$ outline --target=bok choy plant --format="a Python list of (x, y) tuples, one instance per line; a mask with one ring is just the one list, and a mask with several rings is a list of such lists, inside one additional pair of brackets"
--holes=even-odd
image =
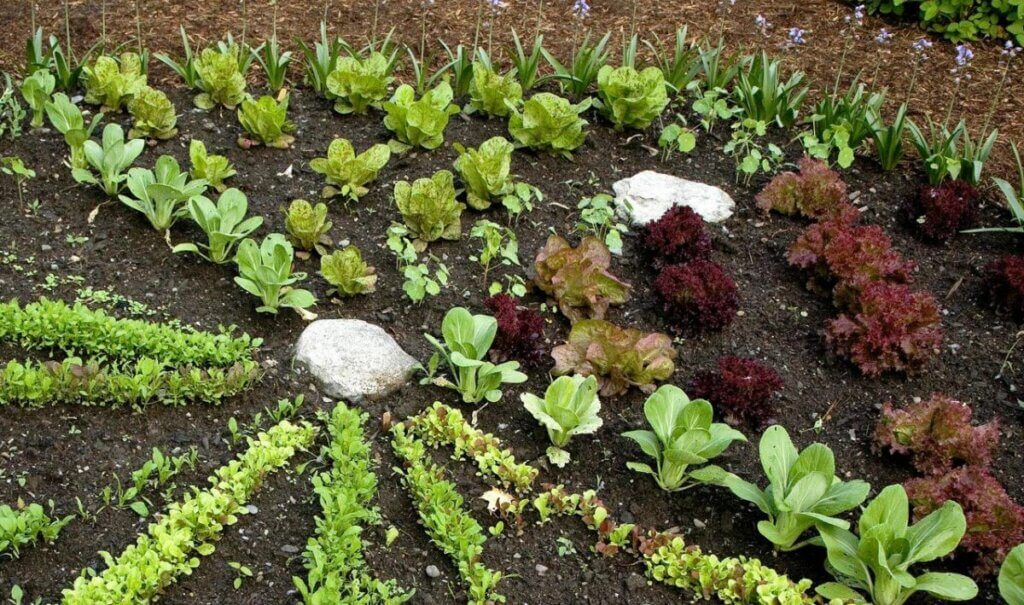
[(305, 310), (317, 303), (314, 295), (307, 290), (294, 287), (294, 285), (306, 279), (306, 272), (292, 272), (294, 251), (291, 245), (283, 235), (276, 233), (268, 235), (259, 245), (253, 239), (246, 239), (239, 245), (236, 260), (240, 275), (235, 277), (235, 281), (241, 288), (260, 299), (262, 303), (256, 310), (260, 312), (276, 314), (281, 307), (292, 308), (305, 319), (315, 319), (316, 315)]
[(202, 179), (190, 180), (188, 172), (182, 171), (178, 163), (172, 156), (164, 155), (158, 158), (153, 170), (142, 168), (132, 168), (128, 173), (126, 183), (131, 196), (120, 195), (119, 199), (127, 206), (145, 215), (154, 229), (162, 232), (167, 230), (182, 216), (186, 213), (185, 205), (188, 200), (204, 193), (208, 184)]
[(189, 199), (187, 207), (188, 214), (207, 236), (208, 244), (183, 243), (174, 246), (173, 253), (191, 252), (217, 264), (222, 264), (230, 261), (236, 244), (263, 224), (263, 217), (256, 216), (245, 219), (248, 204), (246, 196), (237, 189), (232, 188), (224, 191), (219, 197), (215, 205), (212, 201), (204, 196), (196, 196)]
[(98, 186), (110, 197), (116, 196), (128, 178), (127, 170), (144, 150), (145, 142), (141, 139), (133, 139), (126, 142), (123, 129), (117, 124), (109, 124), (103, 129), (101, 144), (89, 139), (83, 142), (83, 154), (89, 169), (72, 167), (72, 176), (76, 182)]
[(570, 454), (564, 449), (573, 436), (594, 433), (602, 426), (603, 421), (598, 414), (601, 406), (598, 394), (598, 385), (596, 377), (563, 376), (555, 379), (548, 387), (543, 399), (531, 393), (523, 393), (520, 398), (528, 412), (544, 426), (553, 445), (546, 450), (549, 461), (561, 468), (570, 460)]

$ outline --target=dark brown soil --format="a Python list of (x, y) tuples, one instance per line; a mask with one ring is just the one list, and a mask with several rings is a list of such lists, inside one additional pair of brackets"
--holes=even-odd
[[(819, 332), (834, 309), (802, 287), (803, 280), (784, 264), (784, 250), (803, 225), (754, 211), (752, 196), (764, 182), (737, 186), (731, 160), (720, 154), (721, 141), (705, 135), (694, 153), (661, 166), (651, 152), (651, 133), (627, 138), (600, 124), (573, 161), (517, 152), (514, 171), (543, 190), (548, 200), (516, 226), (523, 261), (528, 263), (551, 229), (564, 234), (573, 230), (575, 205), (582, 196), (610, 190), (614, 181), (649, 167), (724, 187), (737, 199), (739, 215), (713, 230), (716, 258), (737, 280), (743, 313), (726, 331), (678, 341), (679, 359), (672, 383), (682, 385), (725, 353), (758, 357), (777, 368), (786, 381), (777, 416), (801, 445), (820, 439), (835, 450), (843, 474), (868, 480), (877, 488), (909, 477), (908, 465), (873, 450), (871, 434), (884, 401), (905, 402), (938, 390), (972, 403), (979, 421), (1002, 417), (1003, 439), (995, 470), (1015, 498), (1024, 499), (1024, 459), (1018, 447), (1024, 416), (1015, 396), (1021, 349), (1007, 357), (1019, 328), (980, 305), (978, 271), (986, 262), (1016, 247), (1010, 236), (960, 236), (947, 248), (923, 244), (896, 221), (897, 207), (921, 182), (919, 174), (884, 174), (864, 160), (846, 175), (869, 221), (884, 226), (904, 254), (918, 262), (917, 285), (934, 293), (944, 306), (945, 343), (941, 356), (916, 378), (863, 379), (851, 365), (826, 355)], [(143, 412), (75, 407), (28, 411), (6, 407), (0, 429), (0, 502), (53, 500), (61, 515), (76, 511), (76, 497), (94, 511), (113, 472), (123, 480), (158, 446), (167, 453), (198, 446), (201, 467), (177, 483), (202, 485), (209, 472), (235, 454), (225, 441), (228, 418), (244, 421), (281, 398), (306, 393), (306, 415), (323, 402), (307, 379), (290, 372), (290, 351), (305, 323), (288, 311), (276, 317), (256, 314), (254, 300), (232, 283), (233, 269), (172, 253), (142, 217), (119, 203), (105, 203), (91, 225), (87, 217), (102, 200), (99, 192), (75, 186), (61, 160), (65, 150), (58, 134), (42, 131), (2, 144), (2, 155), (20, 155), (40, 176), (27, 184), (26, 200), (39, 200), (38, 211), (21, 205), (9, 178), (0, 181), (4, 211), (0, 225), (0, 249), (16, 254), (23, 263), (0, 264), (0, 298), (35, 299), (46, 275), (81, 276), (88, 287), (107, 288), (206, 329), (229, 323), (266, 340), (259, 356), (269, 365), (268, 375), (258, 387), (220, 407), (151, 408)], [(795, 576), (825, 579), (820, 550), (775, 555), (754, 528), (759, 516), (724, 491), (707, 487), (670, 495), (624, 466), (642, 454), (618, 434), (642, 424), (642, 393), (634, 391), (604, 404), (605, 425), (596, 436), (578, 438), (571, 446), (574, 462), (564, 470), (546, 469), (540, 479), (580, 490), (591, 488), (625, 520), (661, 528), (677, 527), (711, 553), (755, 555)], [(399, 217), (389, 194), (395, 181), (426, 176), (453, 163), (455, 141), (471, 146), (504, 131), (503, 123), (457, 118), (450, 124), (443, 149), (393, 159), (361, 203), (331, 205), (332, 238), (354, 242), (381, 274), (377, 293), (335, 305), (324, 299), (317, 309), (321, 317), (358, 317), (381, 324), (413, 355), (425, 361), (430, 351), (421, 333), (437, 330), (445, 310), (459, 304), (481, 312), (486, 286), (474, 261), (477, 242), (437, 243), (430, 248), (451, 267), (452, 283), (436, 298), (411, 306), (401, 293), (401, 279), (383, 242), (388, 225)], [(234, 145), (239, 128), (231, 112), (195, 112), (185, 91), (171, 94), (182, 114), (179, 138), (149, 148), (140, 163), (148, 165), (165, 152), (186, 163), (189, 138), (202, 138), (212, 152), (228, 154), (240, 172), (233, 182), (250, 197), (250, 211), (267, 219), (260, 235), (284, 229), (280, 207), (295, 197), (316, 198), (323, 182), (307, 166), (337, 135), (351, 139), (359, 150), (388, 138), (379, 115), (338, 117), (325, 102), (302, 90), (293, 93), (292, 116), (299, 126), (293, 150), (240, 150)], [(214, 555), (168, 591), (162, 601), (170, 604), (293, 603), (292, 575), (303, 575), (300, 557), (281, 547), (303, 548), (317, 514), (308, 480), (314, 464), (301, 477), (292, 471), (275, 474), (252, 501), (258, 511), (227, 530)], [(674, 603), (687, 596), (644, 582), (641, 568), (629, 555), (606, 560), (589, 552), (594, 539), (579, 522), (568, 519), (487, 541), (485, 563), (510, 575), (501, 585), (510, 603)], [(395, 525), (402, 535), (387, 551), (375, 545), (368, 555), (376, 573), (417, 589), (416, 603), (444, 603), (461, 600), (456, 569), (426, 539), (407, 496), (390, 470), (395, 461), (383, 433), (375, 436), (384, 527)], [(20, 560), (0, 562), (0, 596), (17, 582), (31, 598), (55, 599), (85, 566), (103, 566), (97, 551), (120, 552), (146, 526), (132, 512), (105, 510), (94, 523), (73, 521), (54, 544), (26, 550)], [(530, 382), (479, 412), (479, 426), (502, 437), (521, 459), (540, 461), (548, 441), (540, 427), (518, 404), (521, 391), (543, 392), (549, 376), (533, 370)], [(652, 330), (666, 330), (650, 288), (654, 275), (627, 238), (626, 252), (612, 267), (636, 287), (630, 303), (611, 312), (612, 322)], [(363, 405), (374, 419), (387, 410), (401, 419), (437, 399), (456, 404), (451, 391), (411, 385), (393, 397)], [(467, 466), (449, 465), (477, 519), (487, 527), (493, 523), (480, 496), (484, 488)], [(723, 458), (731, 469), (749, 477), (759, 473), (755, 445), (740, 445)], [(257, 575), (235, 591), (229, 560), (247, 564)], [(549, 316), (548, 335), (553, 344), (565, 339), (569, 324), (561, 317)], [(505, 223), (503, 211), (466, 212), (463, 229), (482, 216)], [(198, 237), (184, 221), (171, 232), (175, 243)], [(558, 556), (556, 538), (569, 537), (579, 554)], [(984, 580), (980, 602), (997, 602), (992, 580)], [(49, 295), (74, 299), (76, 284), (64, 284)], [(984, 209), (984, 222), (992, 224), (1005, 218), (995, 207)], [(328, 286), (314, 275), (308, 284), (322, 298)], [(439, 566), (442, 577), (430, 580), (423, 571), (429, 563)], [(90, 238), (83, 244), (68, 244), (68, 234)], [(298, 267), (315, 275), (315, 262), (304, 261)], [(377, 545), (384, 528), (369, 533)], [(293, 178), (278, 175), (293, 166)], [(965, 572), (969, 560), (952, 566)]]

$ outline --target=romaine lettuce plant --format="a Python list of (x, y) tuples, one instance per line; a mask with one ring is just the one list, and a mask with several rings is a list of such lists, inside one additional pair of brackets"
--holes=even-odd
[(103, 116), (102, 112), (94, 115), (87, 127), (82, 112), (64, 93), (56, 93), (50, 101), (46, 103), (45, 110), (51, 125), (62, 134), (69, 149), (69, 163), (72, 168), (86, 169), (88, 164), (85, 154), (85, 142), (90, 139)]
[(1006, 558), (1001, 567), (998, 578), (999, 593), (1008, 605), (1024, 605), (1024, 543), (1015, 547)]
[(444, 141), (444, 132), (450, 117), (460, 111), (457, 105), (452, 104), (453, 92), (448, 82), (442, 82), (424, 94), (420, 99), (416, 100), (414, 89), (408, 85), (402, 85), (395, 92), (390, 101), (384, 103), (383, 107), (387, 113), (384, 122), (385, 126), (394, 133), (397, 139), (391, 145), (401, 152), (412, 147), (420, 147), (430, 150), (441, 146)]
[(569, 376), (562, 376), (555, 379), (547, 388), (543, 399), (531, 393), (522, 394), (521, 399), (527, 411), (544, 426), (553, 445), (546, 450), (549, 461), (561, 468), (570, 460), (570, 454), (564, 449), (573, 436), (594, 433), (602, 426), (603, 422), (599, 415), (601, 404), (597, 394), (598, 384), (595, 377)]
[(623, 304), (628, 298), (631, 286), (617, 278), (608, 271), (611, 263), (611, 254), (602, 240), (594, 236), (589, 236), (582, 239), (578, 247), (574, 248), (563, 238), (557, 235), (551, 235), (536, 257), (534, 283), (541, 290), (555, 299), (561, 312), (573, 322), (586, 318), (603, 319), (610, 306)]
[(652, 389), (655, 382), (668, 379), (675, 372), (674, 360), (677, 354), (668, 335), (657, 333), (645, 333), (631, 328), (620, 328), (604, 320), (581, 320), (573, 325), (566, 343), (554, 348), (551, 353), (556, 363), (552, 373), (557, 376), (575, 373), (584, 376), (594, 376), (598, 378), (602, 396), (614, 396), (624, 393), (632, 384), (648, 391)]
[(204, 194), (206, 187), (206, 182), (200, 179), (190, 180), (188, 172), (182, 171), (174, 157), (167, 155), (158, 157), (153, 170), (142, 168), (132, 168), (128, 173), (126, 184), (131, 196), (120, 195), (119, 199), (127, 206), (145, 215), (155, 229), (162, 232), (167, 230), (182, 216), (186, 213), (185, 203), (192, 198)]
[(193, 63), (198, 79), (197, 83), (202, 92), (194, 98), (194, 103), (198, 108), (208, 110), (218, 105), (232, 110), (246, 98), (246, 83), (245, 76), (240, 68), (239, 55), (241, 51), (237, 45), (232, 44), (220, 49), (211, 47), (203, 49)]
[(100, 144), (90, 139), (83, 142), (83, 153), (87, 164), (96, 174), (86, 168), (72, 168), (72, 176), (76, 182), (98, 186), (110, 197), (116, 196), (128, 178), (126, 171), (143, 152), (146, 143), (141, 139), (132, 139), (126, 142), (123, 129), (117, 123), (105, 125)]
[(312, 251), (320, 243), (332, 226), (332, 222), (327, 219), (328, 207), (323, 203), (319, 203), (314, 206), (304, 199), (294, 199), (285, 212), (285, 227), (292, 240), (300, 250)]
[(133, 125), (128, 134), (129, 138), (159, 139), (169, 139), (177, 134), (175, 107), (166, 94), (161, 91), (144, 85), (128, 102), (128, 110), (134, 121)]
[(377, 277), (375, 268), (364, 262), (360, 250), (356, 247), (351, 245), (339, 250), (335, 250), (332, 254), (321, 256), (320, 273), (333, 288), (333, 291), (340, 297), (346, 297), (374, 292), (376, 288)]
[(260, 216), (245, 218), (248, 204), (246, 196), (238, 189), (230, 188), (220, 194), (216, 204), (204, 196), (200, 195), (189, 199), (187, 207), (188, 214), (207, 236), (208, 244), (183, 243), (174, 246), (173, 252), (177, 253), (188, 252), (195, 253), (212, 262), (222, 264), (231, 260), (235, 245), (262, 225), (264, 219)]
[(473, 76), (469, 86), (470, 102), (466, 112), (471, 114), (478, 111), (492, 117), (507, 117), (511, 111), (509, 105), (516, 109), (522, 102), (523, 90), (514, 71), (503, 75), (497, 73), (492, 68), (477, 60), (473, 65)]
[[(497, 324), (495, 318), (485, 315), (472, 315), (466, 308), (456, 307), (447, 312), (442, 323), (443, 343), (427, 333), (423, 335), (436, 350), (428, 362), (427, 375), (420, 383), (446, 387), (460, 392), (465, 403), (496, 402), (502, 397), (501, 385), (523, 383), (528, 376), (518, 371), (519, 363), (514, 360), (495, 365), (485, 359), (496, 334)], [(442, 361), (452, 374), (452, 381), (435, 375)]]
[(774, 425), (763, 433), (759, 444), (760, 460), (769, 484), (764, 490), (736, 476), (729, 477), (724, 483), (736, 496), (757, 506), (769, 519), (758, 522), (758, 531), (780, 550), (789, 551), (810, 544), (822, 544), (818, 536), (797, 542), (807, 530), (815, 526), (820, 533), (831, 528), (846, 530), (850, 523), (836, 516), (858, 506), (866, 498), (870, 488), (869, 484), (861, 480), (843, 481), (836, 476), (834, 456), (831, 450), (823, 444), (815, 443), (799, 452), (793, 444), (788, 433), (782, 426)]
[(440, 170), (430, 178), (421, 178), (412, 183), (400, 181), (395, 184), (394, 193), (395, 203), (412, 235), (418, 251), (425, 249), (428, 243), (439, 239), (458, 240), (461, 234), (461, 214), (466, 206), (457, 202), (453, 174), (446, 170)]
[(494, 199), (502, 198), (512, 192), (514, 188), (510, 173), (511, 169), (511, 158), (514, 146), (503, 137), (497, 136), (485, 141), (476, 149), (471, 148), (467, 149), (456, 142), (455, 148), (459, 154), (453, 166), (466, 186), (467, 202), (470, 207), (479, 210), (488, 209)]
[(913, 525), (909, 523), (909, 503), (903, 486), (892, 485), (885, 488), (864, 510), (859, 521), (859, 536), (840, 526), (826, 523), (819, 527), (827, 552), (828, 568), (840, 582), (825, 583), (817, 587), (818, 593), (828, 599), (839, 599), (846, 602), (880, 605), (901, 605), (916, 592), (924, 592), (940, 600), (965, 601), (977, 597), (977, 586), (973, 580), (960, 574), (940, 572), (929, 572), (916, 576), (909, 571), (913, 565), (938, 559), (953, 551), (964, 535), (966, 523), (960, 506), (951, 500)]
[(239, 136), (238, 141), (238, 146), (247, 149), (253, 146), (260, 145), (282, 149), (289, 148), (295, 138), (289, 134), (294, 131), (295, 126), (287, 117), (289, 98), (286, 94), (279, 100), (265, 94), (257, 100), (248, 97), (242, 101), (237, 113), (239, 122), (250, 136)]
[(590, 97), (575, 106), (567, 100), (552, 93), (538, 93), (525, 102), (521, 112), (517, 109), (510, 107), (509, 132), (519, 145), (535, 149), (545, 150), (571, 159), (571, 152), (577, 149), (584, 143), (586, 136), (584, 129), (588, 122), (579, 116), (590, 107), (592, 102)]
[(385, 55), (374, 51), (366, 59), (353, 56), (343, 57), (338, 60), (334, 69), (327, 77), (326, 84), (330, 99), (335, 99), (334, 110), (340, 114), (365, 113), (369, 107), (379, 108), (381, 104), (387, 97), (389, 86), (393, 80), (391, 76), (392, 64)]
[(283, 235), (276, 233), (268, 235), (259, 245), (252, 239), (244, 239), (239, 246), (235, 259), (240, 273), (234, 280), (241, 288), (260, 299), (262, 303), (256, 310), (260, 312), (276, 314), (281, 307), (291, 308), (307, 319), (315, 319), (316, 315), (304, 310), (316, 304), (316, 300), (313, 294), (307, 290), (294, 287), (294, 285), (306, 279), (306, 272), (292, 272), (294, 252), (292, 247)]
[(324, 175), (328, 186), (323, 189), (323, 197), (346, 196), (355, 202), (369, 191), (365, 185), (376, 179), (379, 172), (390, 161), (391, 151), (387, 145), (377, 144), (357, 155), (351, 143), (344, 138), (337, 138), (331, 142), (325, 158), (314, 158), (310, 163), (311, 170)]
[(38, 128), (43, 125), (44, 109), (52, 94), (55, 86), (55, 78), (47, 70), (39, 70), (24, 79), (20, 88), (20, 92), (33, 113), (31, 123), (31, 128)]
[(743, 434), (723, 423), (712, 423), (713, 409), (708, 401), (701, 399), (692, 400), (678, 387), (667, 384), (661, 386), (646, 401), (644, 407), (645, 417), (653, 430), (636, 430), (623, 433), (624, 436), (636, 442), (645, 453), (657, 462), (654, 468), (644, 463), (628, 462), (627, 467), (634, 471), (652, 475), (663, 490), (678, 491), (700, 484), (724, 485), (731, 474), (716, 465), (706, 463), (720, 455), (734, 441), (747, 441)]
[(606, 65), (599, 70), (597, 77), (600, 100), (600, 109), (619, 131), (624, 128), (645, 129), (659, 117), (669, 102), (666, 83), (662, 71), (656, 67), (649, 67), (640, 71), (628, 65), (616, 68)]
[(205, 144), (199, 139), (191, 139), (189, 150), (190, 161), (192, 166), (191, 173), (194, 178), (206, 180), (210, 186), (219, 192), (223, 192), (227, 187), (223, 181), (237, 173), (226, 156), (212, 154), (208, 154)]
[(103, 110), (119, 111), (133, 95), (137, 94), (146, 85), (147, 79), (142, 60), (138, 54), (127, 52), (122, 54), (117, 59), (104, 55), (97, 57), (94, 63), (83, 67), (84, 83), (86, 93), (84, 99), (86, 103), (102, 106)]

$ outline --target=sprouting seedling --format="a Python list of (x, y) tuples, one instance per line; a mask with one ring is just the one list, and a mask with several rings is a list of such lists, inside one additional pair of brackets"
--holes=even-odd
[(24, 205), (23, 191), (25, 182), (36, 177), (36, 172), (26, 166), (21, 158), (16, 156), (7, 156), (0, 159), (0, 171), (12, 177), (15, 182), (19, 198), (19, 204)]

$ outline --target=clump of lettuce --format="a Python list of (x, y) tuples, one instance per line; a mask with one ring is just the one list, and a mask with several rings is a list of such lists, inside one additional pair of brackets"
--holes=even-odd
[(246, 82), (239, 63), (240, 48), (233, 44), (222, 50), (211, 48), (204, 49), (195, 60), (194, 65), (198, 78), (197, 83), (202, 92), (194, 98), (194, 103), (198, 108), (208, 110), (218, 105), (232, 110), (246, 98)]
[(283, 149), (288, 148), (294, 141), (294, 137), (290, 133), (294, 131), (295, 126), (287, 117), (289, 98), (286, 94), (279, 101), (270, 95), (265, 95), (256, 100), (249, 98), (243, 100), (237, 112), (239, 122), (249, 136), (239, 136), (238, 145), (243, 148), (247, 148), (258, 145)]
[(525, 102), (521, 112), (510, 107), (512, 111), (509, 122), (509, 132), (519, 145), (549, 152), (571, 158), (571, 152), (580, 147), (584, 143), (586, 136), (584, 129), (588, 122), (579, 116), (593, 104), (590, 97), (576, 105), (563, 98), (551, 93), (538, 93)]
[(666, 84), (663, 73), (658, 67), (649, 67), (640, 71), (628, 65), (616, 68), (606, 65), (599, 70), (597, 79), (601, 110), (619, 131), (624, 128), (645, 129), (660, 116), (669, 101)]
[(631, 386), (637, 386), (646, 391), (652, 391), (655, 383), (670, 378), (674, 370), (674, 360), (677, 354), (668, 335), (657, 333), (646, 333), (632, 328), (620, 328), (605, 320), (583, 320), (574, 324), (566, 343), (552, 349), (552, 355), (556, 364), (552, 374), (557, 376), (573, 374), (584, 376), (595, 376), (601, 384), (601, 396), (615, 396), (623, 393)]
[(420, 147), (430, 150), (441, 146), (444, 141), (444, 132), (450, 117), (460, 111), (457, 105), (452, 104), (453, 92), (448, 82), (442, 82), (424, 94), (420, 99), (416, 100), (414, 89), (408, 85), (402, 85), (395, 92), (390, 101), (382, 105), (387, 113), (384, 123), (387, 128), (396, 134), (397, 143), (392, 145), (400, 151), (404, 151), (411, 147)]
[(227, 157), (215, 154), (209, 154), (205, 145), (201, 140), (191, 139), (189, 151), (191, 166), (191, 173), (194, 178), (207, 180), (208, 184), (219, 192), (224, 192), (227, 187), (224, 181), (236, 174), (236, 170)]
[(467, 149), (456, 143), (455, 147), (459, 154), (454, 164), (454, 168), (459, 174), (466, 187), (467, 202), (470, 207), (481, 211), (489, 208), (493, 200), (512, 193), (514, 186), (511, 176), (511, 158), (514, 148), (513, 144), (499, 136), (487, 140), (476, 149), (471, 148)]
[(458, 240), (461, 234), (461, 214), (466, 206), (457, 202), (453, 173), (442, 169), (430, 178), (421, 178), (412, 183), (405, 181), (396, 182), (394, 192), (395, 202), (411, 235), (415, 237), (414, 244), (418, 250), (422, 251), (428, 243), (439, 239)]
[(481, 112), (492, 117), (507, 117), (511, 112), (510, 106), (517, 107), (522, 103), (523, 91), (515, 72), (510, 72), (502, 76), (480, 61), (473, 63), (473, 75), (469, 88), (470, 101), (467, 113)]
[(134, 121), (129, 133), (129, 138), (167, 139), (171, 138), (177, 134), (175, 107), (166, 94), (158, 90), (145, 85), (128, 103), (128, 110)]
[(533, 281), (538, 288), (556, 300), (560, 311), (573, 322), (588, 318), (602, 319), (611, 305), (623, 304), (628, 298), (630, 286), (610, 273), (611, 255), (607, 246), (600, 238), (593, 236), (584, 237), (577, 248), (573, 248), (567, 240), (557, 235), (551, 235), (535, 259), (536, 276)]
[(309, 163), (312, 170), (324, 176), (328, 184), (323, 191), (323, 197), (327, 198), (342, 195), (356, 201), (368, 192), (365, 185), (376, 179), (379, 172), (390, 160), (391, 152), (387, 145), (377, 144), (357, 155), (352, 144), (347, 139), (339, 138), (333, 140), (329, 147), (325, 158), (315, 158)]
[(327, 89), (330, 96), (336, 100), (334, 108), (340, 114), (365, 113), (369, 107), (379, 108), (381, 103), (387, 98), (388, 90), (393, 79), (391, 75), (392, 65), (384, 55), (377, 51), (364, 59), (350, 56), (339, 59), (335, 68), (327, 77)]
[(374, 292), (376, 287), (377, 277), (375, 268), (363, 261), (360, 250), (354, 246), (348, 246), (340, 250), (335, 250), (332, 254), (321, 257), (321, 274), (332, 287), (334, 292), (340, 297), (346, 297)]
[(85, 103), (102, 106), (103, 111), (118, 111), (124, 107), (129, 98), (140, 92), (147, 84), (147, 77), (140, 57), (137, 53), (125, 52), (118, 58), (102, 55), (97, 58), (94, 63), (83, 67), (85, 90)]

